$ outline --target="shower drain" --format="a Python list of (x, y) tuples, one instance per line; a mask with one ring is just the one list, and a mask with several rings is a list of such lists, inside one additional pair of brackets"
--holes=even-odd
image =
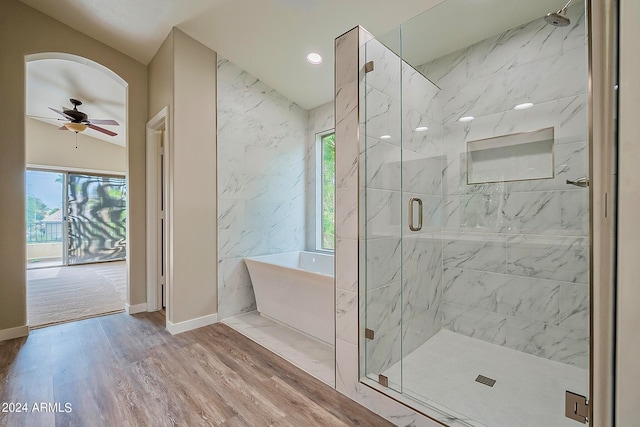
[(491, 387), (493, 387), (496, 382), (496, 380), (486, 377), (482, 375), (478, 375), (478, 376), (475, 381), (488, 386)]

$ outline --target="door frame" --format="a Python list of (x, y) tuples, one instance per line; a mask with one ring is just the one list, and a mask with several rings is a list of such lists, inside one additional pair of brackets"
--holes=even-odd
[[(66, 196), (68, 187), (68, 171), (64, 169), (56, 169), (49, 166), (27, 164), (25, 168), (25, 174), (31, 171), (36, 172), (44, 172), (60, 174), (63, 176), (61, 199), (62, 204), (61, 209), (63, 213), (62, 226), (62, 241), (61, 243), (62, 247), (61, 251), (62, 255), (61, 264), (57, 267), (63, 267), (68, 266), (68, 197)], [(28, 262), (27, 264), (26, 270), (42, 268), (47, 268), (50, 266), (39, 267), (41, 266), (29, 267)], [(25, 200), (27, 196), (26, 181), (26, 176), (25, 179)], [(25, 223), (25, 229), (29, 225)]]
[[(170, 250), (171, 246), (171, 195), (170, 186), (171, 146), (169, 114), (169, 108), (167, 105), (151, 119), (147, 122), (146, 129), (146, 241), (147, 312), (162, 310), (162, 295), (158, 277), (158, 255), (161, 243), (158, 238), (159, 220), (156, 209), (159, 203), (158, 194), (160, 186), (159, 177), (164, 176), (164, 225), (163, 229), (164, 237), (164, 246), (163, 251), (165, 271), (165, 302), (167, 313), (167, 318), (171, 318), (172, 306), (172, 275)], [(163, 143), (163, 154), (162, 175), (160, 172), (157, 158), (159, 150), (155, 142), (155, 135), (159, 132), (164, 132)]]
[[(78, 263), (70, 264), (68, 251), (69, 243), (69, 223), (68, 219), (69, 213), (68, 184), (69, 186), (69, 174), (82, 174), (84, 175), (114, 177), (126, 179), (126, 183), (128, 186), (128, 178), (126, 173), (117, 171), (93, 169), (47, 165), (33, 164), (25, 164), (25, 173), (30, 171), (39, 172), (46, 172), (55, 173), (63, 175), (62, 205), (63, 217), (63, 231), (62, 254), (62, 261), (59, 267), (66, 267), (72, 265), (80, 265), (88, 263)], [(111, 262), (111, 260), (106, 261), (92, 261), (87, 264), (91, 264), (103, 262)], [(43, 267), (26, 267), (29, 269), (48, 268), (47, 265)], [(127, 224), (127, 234), (128, 232), (128, 222)]]
[(590, 349), (589, 425), (608, 427), (613, 425), (615, 402), (615, 345), (616, 327), (615, 322), (616, 304), (615, 300), (617, 255), (616, 250), (617, 180), (617, 154), (616, 123), (612, 112), (616, 111), (616, 96), (614, 87), (617, 83), (617, 33), (618, 10), (616, 0), (605, 0), (600, 2), (588, 0), (590, 95), (590, 133), (589, 137), (590, 153), (590, 310)]

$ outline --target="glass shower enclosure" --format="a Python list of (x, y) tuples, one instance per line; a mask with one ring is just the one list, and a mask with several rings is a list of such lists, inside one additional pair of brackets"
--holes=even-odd
[(579, 424), (565, 416), (566, 391), (588, 398), (589, 358), (589, 163), (587, 22), (585, 1), (573, 2), (566, 12), (570, 24), (563, 26), (544, 17), (563, 6), (554, 2), (509, 1), (501, 9), (462, 0), (447, 0), (388, 34), (368, 41), (361, 51), (367, 64), (361, 100), (360, 208), (362, 252), (361, 263), (361, 380), (411, 405), (447, 425), (502, 427), (570, 426)]

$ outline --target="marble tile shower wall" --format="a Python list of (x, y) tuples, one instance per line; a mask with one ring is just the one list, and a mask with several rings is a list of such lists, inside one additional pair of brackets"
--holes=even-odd
[(249, 276), (243, 261), (243, 257), (304, 249), (305, 242), (305, 155), (308, 112), (230, 62), (218, 56), (218, 204), (219, 319), (256, 309), (255, 300)]
[[(366, 233), (366, 327), (375, 331), (375, 339), (366, 342), (366, 371), (373, 374), (381, 372), (425, 342), (442, 327), (437, 310), (441, 300), (442, 246), (439, 236), (442, 225), (441, 203), (442, 197), (442, 163), (439, 117), (435, 102), (431, 103), (438, 91), (436, 87), (377, 40), (370, 40), (365, 47), (366, 61), (374, 61), (374, 70), (365, 75), (365, 105), (361, 118), (364, 123), (362, 161), (364, 173), (360, 182), (364, 189)], [(423, 200), (423, 229), (419, 232), (409, 232), (406, 207), (413, 196)], [(416, 127), (428, 127), (430, 132), (415, 132)]]
[(402, 61), (402, 184), (403, 198), (401, 206), (408, 210), (410, 198), (417, 197), (423, 201), (423, 230), (416, 232), (409, 229), (407, 210), (402, 216), (403, 244), (403, 299), (405, 303), (403, 314), (403, 355), (409, 354), (424, 343), (442, 328), (442, 321), (439, 309), (442, 299), (442, 242), (441, 235), (443, 215), (442, 204), (442, 171), (443, 166), (441, 118), (440, 104), (436, 94), (441, 90), (412, 67)]
[[(588, 190), (567, 185), (565, 181), (588, 175), (587, 62), (584, 4), (580, 3), (568, 9), (572, 24), (564, 28), (556, 28), (539, 19), (418, 67), (421, 72), (443, 89), (436, 97), (442, 108), (442, 145), (445, 159), (442, 171), (443, 280), (441, 309), (443, 326), (453, 331), (550, 359), (585, 368), (588, 364), (588, 249)], [(536, 130), (554, 127), (554, 178), (467, 185), (466, 142), (496, 136)], [(518, 111), (513, 106), (531, 101), (535, 107)], [(471, 115), (476, 120), (466, 124), (458, 122), (458, 118)]]

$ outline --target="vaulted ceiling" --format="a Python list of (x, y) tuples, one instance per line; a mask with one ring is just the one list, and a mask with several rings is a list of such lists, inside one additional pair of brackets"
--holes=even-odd
[(60, 55), (56, 58), (48, 57), (37, 58), (26, 63), (26, 112), (28, 116), (53, 125), (59, 128), (69, 120), (51, 110), (51, 108), (61, 111), (75, 108), (68, 99), (73, 98), (84, 103), (77, 109), (88, 115), (89, 120), (102, 119), (109, 119), (117, 121), (120, 125), (100, 125), (100, 127), (116, 133), (116, 136), (110, 136), (89, 128), (84, 131), (86, 135), (122, 146), (126, 146), (126, 89), (124, 83), (115, 79), (95, 64), (88, 64), (86, 60), (79, 62), (69, 55)]

